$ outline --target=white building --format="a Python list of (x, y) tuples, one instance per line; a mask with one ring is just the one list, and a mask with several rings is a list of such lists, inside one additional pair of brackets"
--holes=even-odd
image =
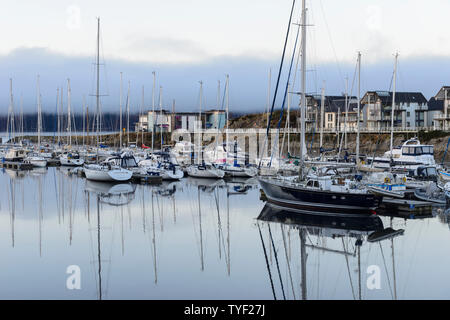
[(433, 121), (433, 128), (436, 130), (448, 130), (450, 127), (450, 114), (449, 110), (450, 94), (450, 86), (443, 86), (434, 97), (429, 100), (429, 106), (432, 110), (431, 114)]

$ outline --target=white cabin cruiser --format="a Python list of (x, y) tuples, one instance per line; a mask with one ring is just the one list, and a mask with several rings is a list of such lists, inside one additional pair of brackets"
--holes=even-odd
[(7, 151), (4, 157), (5, 161), (21, 162), (25, 159), (29, 151), (23, 148), (12, 148), (8, 150)]
[(47, 165), (47, 159), (43, 157), (39, 154), (37, 153), (31, 152), (24, 158), (24, 162), (32, 164), (35, 167), (46, 167)]
[(420, 166), (432, 166), (436, 165), (434, 157), (434, 145), (424, 145), (416, 138), (412, 138), (403, 143), (402, 146), (394, 148), (392, 151), (392, 159), (391, 156), (391, 151), (387, 151), (382, 157), (368, 157), (367, 159), (369, 164), (373, 164), (374, 167), (379, 168), (387, 168), (394, 167), (400, 169), (415, 169)]

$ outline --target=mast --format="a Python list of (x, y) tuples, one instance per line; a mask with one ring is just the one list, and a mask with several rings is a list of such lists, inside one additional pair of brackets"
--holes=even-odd
[[(142, 99), (140, 117), (144, 116), (143, 115), (144, 105), (145, 101), (144, 96), (144, 86), (142, 86)], [(141, 142), (143, 146), (144, 144), (144, 131), (142, 126), (141, 131)], [(137, 138), (136, 139), (137, 141)]]
[(172, 108), (171, 125), (171, 130), (174, 130), (175, 128), (175, 110), (176, 102), (174, 98), (172, 104)]
[(219, 109), (220, 103), (220, 84), (221, 86), (220, 80), (218, 80), (218, 84), (217, 95), (217, 109)]
[(394, 121), (395, 103), (396, 83), (397, 64), (398, 60), (398, 53), (396, 53), (395, 56), (394, 70), (393, 81), (393, 94), (392, 99), (391, 118), (391, 127), (390, 146), (390, 156), (392, 162), (393, 154), (393, 139)]
[(58, 133), (57, 142), (58, 146), (60, 143), (60, 125), (61, 127), (60, 118), (60, 105), (59, 90), (59, 86), (57, 89), (57, 129)]
[(356, 165), (360, 164), (359, 163), (360, 147), (360, 103), (361, 97), (360, 86), (361, 66), (361, 52), (358, 52), (358, 93), (357, 112), (357, 127), (356, 156)]
[(269, 70), (268, 80), (268, 84), (267, 101), (267, 126), (269, 125), (269, 121), (270, 105), (270, 101), (271, 95), (270, 97), (271, 83), (271, 67)]
[(346, 83), (345, 102), (345, 108), (344, 129), (344, 149), (346, 149), (348, 148), (347, 139), (347, 133), (348, 115), (348, 77), (346, 77)]
[(86, 110), (86, 106), (85, 95), (83, 95), (83, 136), (82, 143), (83, 147), (85, 146), (86, 134), (85, 136), (86, 127), (85, 116)]
[(160, 125), (160, 149), (162, 152), (163, 144), (163, 126), (162, 109), (162, 86), (160, 86), (160, 91), (159, 95), (160, 97), (159, 101), (160, 107), (160, 121), (159, 119)]
[(307, 261), (306, 242), (306, 238), (305, 229), (302, 227), (299, 231), (300, 244), (301, 258), (301, 278), (302, 296), (302, 300), (307, 300), (307, 288), (306, 265)]
[(40, 92), (40, 85), (39, 83), (40, 77), (41, 76), (37, 75), (37, 98), (38, 116), (37, 122), (38, 138), (38, 147), (40, 146), (41, 142), (41, 111)]
[(120, 115), (119, 122), (119, 145), (119, 150), (122, 148), (123, 144), (123, 134), (122, 113), (122, 102), (123, 96), (122, 98), (123, 92), (123, 74), (124, 73), (120, 72), (120, 94), (119, 111)]
[(153, 77), (153, 81), (152, 98), (152, 145), (151, 143), (152, 154), (154, 151), (154, 143), (155, 125), (155, 110), (154, 112), (155, 104), (155, 91), (156, 75), (154, 70), (152, 73)]
[(301, 101), (301, 130), (300, 153), (300, 166), (299, 171), (301, 179), (303, 175), (303, 163), (306, 155), (305, 153), (306, 149), (305, 130), (305, 122), (306, 100), (306, 15), (305, 0), (302, 0), (302, 22), (301, 29), (302, 33), (301, 58), (302, 56), (301, 63), (301, 70), (302, 72), (301, 77), (302, 81), (301, 86), (301, 92), (302, 96)]
[(96, 113), (97, 121), (97, 131), (96, 136), (97, 148), (97, 152), (96, 161), (98, 164), (99, 158), (98, 154), (99, 144), (99, 131), (100, 111), (99, 88), (100, 84), (99, 71), (100, 66), (99, 59), (100, 34), (100, 19), (98, 16), (97, 21), (97, 59), (96, 70), (97, 70), (96, 77), (97, 75), (96, 84), (96, 109), (97, 115)]
[[(290, 102), (291, 98), (290, 89), (290, 85), (288, 85), (288, 94), (287, 92), (288, 97), (287, 114), (287, 131), (288, 129), (287, 135), (288, 139), (287, 150), (288, 154), (290, 154)], [(283, 150), (280, 150), (280, 155), (282, 151)]]
[(68, 100), (68, 126), (69, 138), (68, 136), (69, 142), (69, 146), (71, 146), (71, 141), (72, 143), (71, 137), (72, 139), (71, 128), (71, 121), (72, 123), (71, 114), (71, 92), (70, 83), (70, 79), (67, 79), (68, 90), (67, 94)]
[(323, 147), (323, 138), (324, 120), (324, 111), (325, 93), (325, 82), (324, 80), (323, 85), (321, 92), (321, 100), (320, 119), (320, 149), (324, 148)]
[(21, 140), (23, 140), (24, 136), (24, 127), (23, 110), (23, 96), (21, 93), (20, 100), (20, 114), (21, 122), (20, 120), (21, 132)]
[(60, 110), (59, 114), (60, 126), (59, 139), (61, 142), (62, 138), (61, 135), (61, 131), (63, 128), (63, 95), (63, 88), (61, 85), (60, 100)]
[(201, 136), (202, 122), (201, 118), (202, 104), (202, 98), (203, 86), (203, 82), (201, 81), (199, 81), (200, 85), (200, 92), (199, 97), (200, 95), (199, 102), (199, 123), (200, 123), (199, 127), (198, 142), (198, 148), (199, 152), (197, 160), (198, 165), (200, 165), (200, 159), (202, 155)]
[(8, 113), (7, 129), (9, 137), (9, 141), (12, 137), (14, 140), (14, 116), (13, 103), (12, 84), (12, 78), (10, 78), (10, 103)]
[(127, 145), (128, 147), (130, 143), (129, 128), (129, 120), (130, 102), (130, 81), (128, 81), (128, 88), (127, 105)]
[[(229, 76), (227, 73), (226, 78), (226, 157), (225, 161), (227, 164), (228, 152), (228, 145), (229, 137), (228, 133), (229, 123)], [(270, 101), (269, 102), (270, 104)]]

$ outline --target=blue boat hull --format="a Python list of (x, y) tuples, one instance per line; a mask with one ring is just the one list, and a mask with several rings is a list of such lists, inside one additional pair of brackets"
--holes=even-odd
[(346, 193), (337, 193), (328, 191), (312, 190), (300, 187), (286, 186), (280, 183), (276, 183), (260, 177), (259, 182), (269, 202), (289, 208), (308, 210), (314, 212), (328, 213), (333, 214), (337, 213), (348, 214), (360, 214), (362, 215), (373, 214), (375, 209), (381, 204), (382, 197), (367, 193), (358, 194)]

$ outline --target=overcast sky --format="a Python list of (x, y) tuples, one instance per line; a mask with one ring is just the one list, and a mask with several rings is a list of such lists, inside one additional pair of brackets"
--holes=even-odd
[[(272, 90), (277, 74), (292, 1), (288, 0), (191, 0), (65, 1), (12, 1), (0, 0), (3, 5), (0, 11), (0, 27), (3, 32), (0, 44), (0, 103), (3, 113), (7, 111), (9, 100), (9, 78), (13, 78), (13, 87), (16, 111), (22, 95), (25, 110), (36, 110), (36, 76), (40, 73), (43, 104), (44, 111), (55, 111), (56, 87), (63, 86), (66, 93), (67, 78), (71, 79), (73, 108), (80, 111), (83, 94), (89, 104), (93, 106), (93, 68), (96, 46), (96, 17), (101, 16), (102, 52), (106, 68), (102, 69), (102, 92), (109, 95), (101, 99), (105, 110), (118, 110), (120, 72), (123, 72), (125, 92), (130, 81), (132, 110), (139, 110), (142, 86), (145, 85), (145, 106), (151, 106), (152, 70), (157, 71), (158, 85), (163, 87), (163, 104), (167, 109), (176, 99), (176, 109), (197, 111), (199, 80), (204, 80), (206, 109), (216, 105), (217, 80), (222, 80), (222, 90), (226, 74), (230, 75), (230, 109), (237, 111), (264, 110), (266, 105), (268, 74), (272, 67)], [(427, 98), (435, 94), (441, 85), (448, 84), (445, 68), (449, 66), (450, 36), (447, 30), (450, 0), (430, 0), (426, 2), (415, 0), (404, 1), (311, 0), (307, 2), (309, 27), (307, 37), (308, 91), (312, 93), (320, 90), (324, 80), (327, 94), (341, 94), (345, 89), (345, 77), (349, 78), (351, 89), (357, 51), (362, 52), (362, 90), (389, 90), (395, 51), (399, 52), (399, 74), (398, 91), (422, 91)], [(297, 28), (294, 24), (286, 61), (290, 60), (294, 36)], [(297, 0), (294, 23), (299, 21), (301, 1)], [(300, 84), (297, 78), (296, 83), (297, 91)]]

